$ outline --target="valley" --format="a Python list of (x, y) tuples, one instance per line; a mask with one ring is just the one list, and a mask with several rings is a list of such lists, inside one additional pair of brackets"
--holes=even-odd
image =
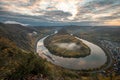
[[(113, 58), (112, 59), (112, 64), (114, 64), (115, 65), (109, 65), (108, 67), (104, 68), (109, 62), (109, 58), (107, 63), (104, 64), (106, 65), (101, 67), (96, 63), (99, 67), (95, 69), (91, 69), (85, 70), (86, 69), (76, 70), (70, 69), (70, 67), (72, 68), (77, 68), (77, 66), (75, 67), (77, 61), (82, 61), (77, 59), (72, 62), (71, 60), (69, 64), (69, 59), (64, 59), (59, 56), (60, 60), (56, 58), (56, 57), (52, 55), (53, 53), (50, 55), (46, 54), (45, 53), (46, 52), (42, 52), (43, 48), (40, 52), (41, 54), (45, 54), (45, 58), (40, 57), (40, 54), (36, 53), (36, 46), (38, 41), (48, 35), (53, 34), (55, 30), (65, 29), (61, 26), (62, 27), (27, 27), (19, 25), (13, 25), (15, 24), (10, 25), (1, 23), (0, 26), (0, 79), (7, 79), (12, 80), (17, 79), (21, 79), (32, 80), (29, 78), (33, 78), (35, 80), (35, 78), (45, 80), (57, 80), (55, 79), (62, 80), (60, 79), (67, 80), (80, 80), (78, 79), (84, 80), (84, 79), (88, 80), (92, 79), (97, 80), (108, 80), (112, 78), (113, 80), (117, 80), (120, 78), (119, 73), (119, 58), (118, 56), (117, 58), (115, 54), (111, 55), (115, 57)], [(97, 27), (90, 27), (73, 26), (75, 27), (70, 26), (66, 26), (66, 27), (66, 31), (59, 34), (54, 35), (53, 40), (50, 41), (53, 41), (58, 40), (55, 42), (51, 42), (52, 44), (48, 46), (53, 46), (53, 43), (66, 43), (67, 47), (63, 47), (67, 50), (68, 44), (68, 42), (73, 44), (75, 48), (78, 47), (77, 43), (81, 44), (87, 48), (89, 53), (89, 50), (90, 46), (86, 45), (82, 40), (78, 41), (79, 40), (70, 36), (75, 36), (81, 39), (83, 39), (98, 45), (99, 46), (100, 46), (106, 53), (109, 49), (113, 54), (116, 51), (117, 55), (119, 56), (119, 50), (116, 49), (116, 47), (119, 47), (119, 35), (115, 35), (119, 33), (119, 27), (117, 28), (102, 28), (104, 29)], [(67, 67), (63, 67), (58, 64), (58, 61), (61, 61), (62, 65), (66, 65), (68, 66), (72, 63), (73, 66)], [(88, 67), (93, 62), (89, 62), (90, 64), (85, 65), (84, 68)], [(62, 49), (60, 45), (56, 44), (55, 46), (59, 46), (60, 47), (57, 48)], [(95, 61), (99, 59), (94, 56), (94, 61)], [(111, 45), (112, 42), (112, 44), (111, 48), (107, 47), (107, 45)], [(87, 54), (85, 58), (92, 54)], [(104, 33), (99, 33), (103, 30)], [(70, 41), (65, 42), (63, 41), (68, 40)], [(61, 36), (65, 34), (67, 34), (65, 36)], [(58, 37), (57, 36), (57, 35), (62, 35)], [(108, 33), (110, 35), (105, 35)], [(67, 55), (72, 55), (68, 53)], [(72, 43), (76, 43), (76, 45), (74, 44)], [(69, 50), (72, 50), (73, 46), (72, 48)], [(110, 53), (108, 52), (108, 54), (112, 54)], [(60, 54), (56, 54), (58, 55), (60, 56)], [(65, 58), (69, 58), (68, 56)], [(72, 57), (74, 56), (73, 54)], [(78, 69), (80, 68), (79, 66)]]

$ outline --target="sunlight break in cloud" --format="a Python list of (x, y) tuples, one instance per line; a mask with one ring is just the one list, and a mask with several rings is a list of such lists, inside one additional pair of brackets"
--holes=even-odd
[[(44, 15), (44, 12), (47, 11), (51, 11), (60, 10), (64, 12), (68, 12), (73, 15), (67, 18), (70, 19), (74, 19), (75, 15), (76, 17), (78, 7), (78, 3), (82, 1), (83, 0), (59, 0), (61, 1), (55, 0), (36, 0), (32, 3), (31, 1), (31, 3), (27, 0), (23, 1), (21, 0), (15, 1), (17, 0), (12, 1), (8, 0), (5, 1), (5, 0), (0, 1), (4, 4), (6, 5), (1, 6), (3, 9), (8, 11), (17, 13), (31, 15), (35, 16)], [(27, 6), (24, 6), (25, 5)]]
[[(120, 18), (119, 12), (120, 8), (120, 1), (118, 0), (0, 0), (0, 14), (5, 15), (11, 15), (12, 13), (17, 15), (24, 16), (28, 16), (32, 18), (34, 17), (35, 18), (37, 17), (38, 22), (42, 20), (44, 20), (48, 22), (82, 22), (84, 21), (89, 22), (95, 22), (103, 24), (107, 25), (106, 24), (116, 25), (116, 22), (119, 26), (119, 22), (120, 23), (118, 19)], [(111, 21), (113, 22), (110, 22)]]

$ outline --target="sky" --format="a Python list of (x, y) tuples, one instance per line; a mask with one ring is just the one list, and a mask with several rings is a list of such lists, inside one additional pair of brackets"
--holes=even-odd
[(7, 22), (12, 23), (14, 22), (23, 24), (34, 25), (51, 26), (56, 25), (54, 26), (61, 25), (79, 25), (84, 26), (82, 25), (93, 26), (99, 25), (116, 26), (120, 26), (120, 0), (0, 0), (0, 22)]

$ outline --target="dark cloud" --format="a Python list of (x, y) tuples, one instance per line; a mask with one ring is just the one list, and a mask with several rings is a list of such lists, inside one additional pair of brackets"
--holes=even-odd
[(120, 19), (120, 15), (116, 16), (118, 15), (114, 15), (112, 16), (108, 16), (97, 18), (100, 20), (109, 20)]
[(57, 10), (55, 11), (49, 11), (45, 12), (45, 15), (51, 16), (55, 16), (64, 17), (72, 16), (73, 15), (68, 12), (65, 12)]
[[(14, 20), (19, 20), (17, 21), (23, 20), (26, 22), (25, 20), (29, 20), (27, 21), (29, 22), (33, 21), (34, 23), (39, 22), (44, 22), (42, 23), (49, 22), (47, 23), (52, 22), (59, 23), (64, 22), (68, 23), (71, 22), (73, 24), (81, 24), (81, 25), (85, 24), (90, 25), (98, 23), (104, 23), (101, 21), (105, 21), (116, 20), (120, 19), (120, 0), (86, 0), (82, 0), (83, 2), (86, 1), (83, 5), (77, 5), (79, 4), (81, 0), (74, 0), (78, 3), (70, 6), (74, 7), (70, 9), (67, 7), (71, 4), (68, 4), (63, 0), (56, 2), (56, 4), (53, 4), (53, 2), (48, 1), (49, 3), (48, 2), (47, 4), (47, 0), (19, 0), (21, 1), (13, 0), (14, 1), (6, 0), (1, 0), (0, 5), (0, 20), (5, 20), (9, 19)], [(67, 5), (61, 6), (60, 4), (62, 2), (66, 4)], [(43, 2), (42, 5), (39, 3)], [(75, 2), (72, 0), (71, 0), (71, 1)], [(59, 5), (56, 5), (58, 4), (59, 2)], [(55, 0), (50, 0), (53, 1)], [(77, 23), (78, 22), (80, 23)]]
[(67, 16), (68, 17), (73, 15), (68, 12), (58, 11), (48, 11), (46, 12), (45, 12), (44, 16), (47, 18), (55, 19), (53, 20), (55, 21), (68, 20)]

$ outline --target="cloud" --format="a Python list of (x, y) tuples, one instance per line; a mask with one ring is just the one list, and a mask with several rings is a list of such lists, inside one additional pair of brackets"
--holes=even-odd
[(48, 11), (44, 13), (45, 17), (48, 18), (49, 18), (56, 21), (64, 21), (69, 19), (67, 18), (73, 15), (68, 12), (64, 12), (59, 10), (54, 10), (56, 11)]
[(0, 0), (0, 15), (10, 15), (28, 18), (39, 21), (45, 21), (50, 22), (48, 21), (59, 22), (82, 22), (84, 21), (89, 22), (93, 21), (94, 24), (94, 20), (95, 21), (99, 23), (102, 23), (102, 21), (115, 20), (116, 18), (116, 20), (120, 18), (119, 12), (120, 8), (120, 1), (118, 0)]
[(59, 1), (55, 0), (24, 0), (26, 1), (21, 0), (17, 1), (19, 0), (10, 1), (12, 0), (1, 0), (1, 6), (0, 6), (3, 10), (12, 12), (21, 14), (28, 15), (36, 16), (45, 15), (43, 14), (49, 11), (54, 11), (56, 10), (70, 13), (71, 15), (72, 13), (71, 17), (68, 18), (70, 19), (74, 18), (77, 13), (77, 3), (83, 1), (81, 0), (70, 0), (72, 1), (67, 0), (63, 0)]
[(24, 24), (19, 22), (13, 21), (6, 21), (3, 23), (8, 24), (19, 24), (23, 26), (28, 26), (30, 24)]

